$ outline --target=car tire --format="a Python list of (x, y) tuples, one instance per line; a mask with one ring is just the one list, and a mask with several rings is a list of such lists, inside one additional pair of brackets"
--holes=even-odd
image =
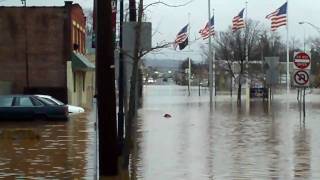
[(42, 114), (38, 115), (37, 114), (34, 118), (34, 120), (44, 121), (47, 120), (47, 116)]

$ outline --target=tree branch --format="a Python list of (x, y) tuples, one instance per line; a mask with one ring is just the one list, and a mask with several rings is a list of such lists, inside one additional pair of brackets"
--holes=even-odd
[(158, 4), (163, 5), (169, 7), (180, 7), (185, 6), (189, 4), (195, 0), (190, 0), (187, 2), (183, 4), (176, 5), (172, 5), (161, 1), (160, 0), (156, 2), (154, 2), (149, 4), (144, 7), (144, 10), (151, 6), (158, 5)]
[(169, 47), (169, 45), (173, 44), (171, 43), (164, 43), (166, 44), (158, 45), (156, 46), (151, 48), (148, 50), (142, 50), (139, 54), (139, 59), (140, 59), (147, 54), (151, 52), (156, 50), (165, 48)]

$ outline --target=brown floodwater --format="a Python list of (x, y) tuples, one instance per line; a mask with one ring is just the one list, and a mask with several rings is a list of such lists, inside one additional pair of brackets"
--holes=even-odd
[[(294, 90), (288, 97), (283, 94), (276, 94), (272, 103), (266, 103), (259, 99), (252, 100), (248, 110), (243, 102), (241, 109), (237, 105), (235, 96), (221, 95), (217, 96), (212, 107), (209, 106), (207, 89), (203, 89), (199, 97), (197, 88), (193, 88), (189, 98), (186, 87), (174, 86), (147, 86), (144, 90), (143, 106), (139, 111), (136, 123), (135, 140), (131, 157), (130, 170), (132, 179), (147, 180), (172, 180), (261, 179), (320, 179), (320, 125), (319, 121), (320, 107), (320, 94), (308, 94), (306, 98), (307, 117), (302, 119)], [(96, 179), (96, 136), (94, 124), (95, 120), (95, 111), (74, 116), (68, 121), (0, 121), (0, 179)], [(171, 118), (163, 117), (166, 113), (170, 114)]]
[(67, 121), (0, 121), (0, 179), (95, 179), (96, 167), (95, 133), (94, 122), (95, 118), (93, 113), (82, 113), (84, 114), (74, 115)]
[[(197, 88), (193, 89), (190, 97), (187, 96), (187, 88), (176, 86), (147, 86), (144, 91), (143, 107), (139, 110), (136, 129), (134, 150), (131, 163), (131, 174), (133, 179), (146, 180), (179, 180), (250, 179), (320, 179), (320, 94), (306, 94), (306, 115), (305, 119), (301, 116), (294, 89), (288, 97), (284, 94), (275, 94), (272, 103), (263, 102), (261, 99), (251, 100), (250, 109), (246, 109), (244, 101), (241, 108), (237, 107), (236, 99), (227, 95), (218, 95), (212, 108), (210, 108), (206, 90), (202, 91), (202, 96), (198, 96)], [(171, 114), (171, 118), (162, 117), (166, 113)]]

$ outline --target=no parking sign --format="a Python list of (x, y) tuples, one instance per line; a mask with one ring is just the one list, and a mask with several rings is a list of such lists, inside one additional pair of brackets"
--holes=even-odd
[(295, 85), (301, 87), (305, 87), (309, 86), (310, 83), (309, 78), (309, 73), (306, 71), (302, 70), (298, 70), (296, 71), (295, 72), (293, 77), (294, 83)]

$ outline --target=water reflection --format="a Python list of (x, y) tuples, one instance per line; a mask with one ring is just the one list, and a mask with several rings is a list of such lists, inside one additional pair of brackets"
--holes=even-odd
[(295, 162), (294, 171), (294, 177), (302, 179), (310, 179), (311, 160), (310, 143), (310, 135), (309, 130), (304, 127), (300, 127), (296, 129), (294, 140), (295, 144), (294, 148), (295, 153), (295, 157), (294, 162)]
[(0, 178), (11, 179), (71, 179), (82, 178), (93, 179), (95, 171), (93, 164), (95, 154), (94, 147), (94, 141), (93, 137), (94, 131), (91, 120), (87, 118), (87, 114), (73, 116), (68, 122), (62, 121), (0, 121)]
[[(234, 100), (227, 96), (218, 96), (214, 105), (210, 110), (207, 94), (203, 92), (199, 98), (196, 90), (192, 91), (193, 95), (188, 97), (184, 87), (174, 86), (149, 86), (145, 91), (143, 107), (139, 112), (137, 131), (139, 135), (136, 139), (136, 148), (132, 156), (137, 163), (132, 163), (132, 176), (136, 179), (171, 180), (182, 179), (180, 180), (236, 179), (320, 179), (319, 164), (320, 135), (318, 131), (320, 125), (317, 121), (317, 114), (319, 114), (320, 100), (320, 95), (311, 95), (306, 99), (307, 109), (306, 126), (300, 126), (299, 108), (297, 104), (295, 94), (290, 95), (289, 99), (285, 96), (275, 95), (273, 102), (269, 104), (260, 100), (251, 101), (250, 111), (246, 110), (245, 105), (239, 108)], [(166, 119), (161, 116), (165, 113), (173, 114), (171, 119)]]

